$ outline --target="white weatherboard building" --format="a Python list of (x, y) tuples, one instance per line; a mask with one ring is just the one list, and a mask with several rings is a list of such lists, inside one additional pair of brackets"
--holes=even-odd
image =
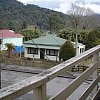
[(7, 43), (12, 43), (15, 47), (16, 45), (16, 48), (23, 45), (23, 35), (19, 34), (20, 33), (15, 33), (14, 31), (6, 29), (2, 30), (0, 30), (0, 36), (1, 46), (1, 50), (6, 50), (7, 49), (5, 45)]
[[(37, 38), (24, 42), (23, 45), (25, 49), (24, 52), (24, 56), (27, 57), (31, 58), (44, 59), (56, 60), (59, 61), (59, 52), (61, 45), (65, 43), (66, 41), (66, 39), (63, 39), (50, 34), (50, 35), (45, 36)], [(84, 45), (80, 43), (78, 43), (78, 54), (80, 54), (85, 51), (85, 45)], [(72, 42), (74, 46), (75, 49), (75, 44), (76, 43)]]

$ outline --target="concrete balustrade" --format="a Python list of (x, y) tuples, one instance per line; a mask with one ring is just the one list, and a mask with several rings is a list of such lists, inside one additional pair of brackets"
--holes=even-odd
[[(95, 79), (92, 85), (92, 89), (88, 88), (87, 93), (82, 95), (84, 99), (84, 95), (89, 96), (85, 94), (89, 94), (94, 88), (97, 84), (100, 79), (100, 76), (97, 77), (97, 71), (96, 71), (100, 64), (99, 55), (98, 57), (100, 50), (100, 45), (97, 46), (85, 52), (80, 55), (74, 57), (58, 65), (54, 66), (54, 67), (47, 70), (37, 75), (22, 81), (10, 86), (4, 88), (0, 90), (0, 100), (13, 100), (18, 97), (27, 93), (34, 90), (34, 96), (35, 100), (47, 100), (46, 88), (46, 84), (51, 80), (55, 78), (59, 75), (81, 62), (87, 58), (91, 56), (93, 56), (93, 62), (90, 67), (81, 74), (81, 75), (71, 82), (71, 84), (60, 91), (55, 95), (48, 100), (66, 100), (66, 98), (70, 96), (82, 83), (86, 80), (89, 75), (93, 74), (94, 79)], [(95, 92), (97, 91), (97, 87), (95, 90), (96, 90)], [(81, 98), (80, 96), (80, 100), (82, 100)], [(89, 88), (90, 87), (91, 87), (90, 85)]]

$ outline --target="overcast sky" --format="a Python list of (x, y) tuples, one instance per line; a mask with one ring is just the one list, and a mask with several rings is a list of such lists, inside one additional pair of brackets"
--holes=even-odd
[(53, 10), (62, 12), (66, 14), (67, 12), (70, 8), (72, 3), (74, 3), (79, 6), (87, 8), (87, 7), (90, 8), (95, 12), (100, 14), (100, 0), (17, 0), (25, 4), (32, 4), (39, 5), (41, 7), (48, 8)]

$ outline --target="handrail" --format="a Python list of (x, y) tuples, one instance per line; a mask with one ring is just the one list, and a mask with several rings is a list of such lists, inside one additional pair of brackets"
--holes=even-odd
[[(97, 68), (100, 64), (100, 61), (96, 62), (98, 63), (92, 64), (94, 65), (90, 67), (85, 71), (78, 77), (74, 80), (72, 81), (68, 87), (66, 87), (58, 93), (53, 97), (49, 100), (61, 100), (63, 96), (63, 100), (64, 100), (72, 93), (86, 80), (89, 76), (89, 74), (90, 76), (92, 72), (93, 73)], [(84, 98), (83, 100), (85, 100)], [(65, 96), (65, 94), (66, 94), (66, 95)]]
[[(84, 60), (89, 57), (96, 53), (98, 53), (100, 50), (100, 45), (99, 45), (95, 47), (87, 51), (86, 51), (80, 55), (78, 56), (76, 56), (58, 65), (54, 66), (54, 67), (47, 70), (35, 76), (29, 78), (17, 83), (10, 86), (4, 88), (0, 90), (0, 100), (12, 100), (30, 91), (38, 88), (44, 85), (51, 80), (67, 70), (71, 68), (79, 63), (83, 60)], [(42, 98), (41, 100), (43, 100)]]
[(93, 100), (99, 100), (98, 97), (100, 98), (100, 89), (99, 89), (92, 99)]
[(92, 90), (94, 89), (96, 83), (97, 85), (98, 83), (98, 82), (100, 79), (100, 75), (98, 75), (96, 79), (92, 82), (86, 90), (81, 96), (79, 99), (80, 100), (85, 100)]

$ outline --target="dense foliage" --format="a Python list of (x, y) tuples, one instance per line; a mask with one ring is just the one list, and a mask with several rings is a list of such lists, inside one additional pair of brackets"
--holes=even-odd
[(67, 41), (61, 46), (59, 54), (59, 59), (62, 59), (64, 61), (69, 59), (74, 56), (75, 56), (75, 50), (72, 43), (69, 41)]
[(86, 41), (84, 41), (84, 45), (85, 44), (87, 49), (89, 49), (97, 45), (100, 45), (100, 30), (93, 30), (89, 32), (85, 37), (86, 37)]
[[(93, 30), (79, 30), (77, 31), (78, 33), (78, 42), (82, 43), (86, 45), (86, 49), (89, 49), (97, 45), (100, 45), (100, 29), (97, 29)], [(58, 34), (58, 36), (65, 39), (70, 40), (75, 42), (76, 36), (76, 31), (74, 29), (65, 29), (61, 30)]]
[(75, 41), (75, 30), (73, 29), (62, 29), (64, 30), (60, 30), (58, 34), (59, 37), (63, 38), (68, 40)]
[(24, 36), (24, 41), (25, 41), (36, 38), (40, 36), (41, 36), (42, 33), (37, 29), (32, 30), (30, 29), (25, 29), (26, 30), (22, 30), (20, 33)]
[(59, 14), (55, 13), (53, 13), (49, 15), (48, 22), (48, 26), (49, 30), (53, 33), (56, 33), (65, 26), (62, 25), (64, 25), (62, 19), (61, 19)]
[[(39, 28), (43, 29), (47, 29), (48, 27), (47, 21), (50, 14), (54, 13), (54, 11), (44, 8), (42, 8), (36, 5), (30, 5), (32, 4), (25, 5), (20, 2), (19, 2), (16, 0), (0, 0), (0, 28), (8, 28), (12, 29), (16, 31), (18, 31), (22, 29), (26, 28), (26, 26), (30, 25), (34, 25)], [(63, 21), (63, 24), (65, 24), (65, 15), (61, 13), (55, 12), (55, 13), (59, 14), (60, 19), (64, 20)]]

